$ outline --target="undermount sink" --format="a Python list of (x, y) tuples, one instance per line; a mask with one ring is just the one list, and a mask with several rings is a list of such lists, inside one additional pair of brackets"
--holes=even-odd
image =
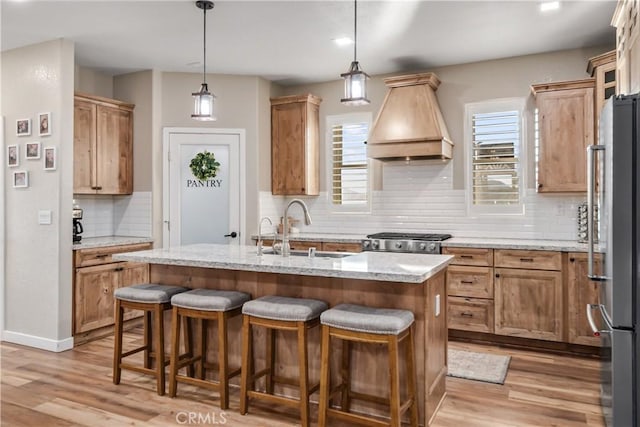
[[(342, 258), (350, 256), (355, 255), (355, 253), (343, 252), (319, 251), (315, 251), (315, 258)], [(290, 250), (290, 256), (306, 257), (313, 258), (309, 256), (309, 252), (300, 250)], [(262, 250), (264, 255), (268, 255), (283, 256), (279, 253), (276, 253), (270, 248)]]

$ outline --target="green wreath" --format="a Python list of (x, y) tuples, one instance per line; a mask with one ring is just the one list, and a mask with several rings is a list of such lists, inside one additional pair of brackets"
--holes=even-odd
[(194, 176), (200, 180), (207, 180), (216, 176), (220, 163), (216, 161), (214, 154), (206, 151), (199, 153), (191, 160), (190, 164), (190, 168)]

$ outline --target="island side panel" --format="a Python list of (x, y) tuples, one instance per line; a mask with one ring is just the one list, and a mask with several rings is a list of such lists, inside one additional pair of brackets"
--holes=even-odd
[[(377, 307), (410, 309), (416, 317), (415, 334), (415, 352), (418, 383), (418, 398), (421, 426), (431, 419), (444, 395), (444, 377), (440, 372), (446, 372), (446, 293), (444, 289), (444, 270), (423, 284), (414, 284), (269, 273), (264, 273), (191, 267), (171, 266), (151, 264), (150, 275), (152, 283), (186, 286), (192, 288), (210, 288), (248, 292), (255, 298), (266, 295), (277, 295), (325, 300), (331, 307), (344, 302)], [(354, 345), (352, 363), (353, 390), (384, 396), (388, 396), (388, 360), (383, 349), (375, 345)], [(296, 377), (298, 373), (295, 336), (279, 333), (277, 375)], [(319, 377), (319, 328), (310, 334), (309, 342), (310, 366), (310, 377), (313, 384)], [(240, 322), (234, 320), (229, 328), (230, 353), (229, 358), (231, 366), (238, 366), (240, 362)], [(255, 328), (254, 336), (256, 362), (258, 370), (264, 363), (264, 331), (260, 328)], [(334, 381), (338, 381), (339, 365), (339, 350), (332, 353), (332, 376)], [(366, 404), (354, 405), (354, 409), (383, 414), (389, 413), (386, 408), (375, 408)], [(441, 300), (441, 314), (436, 318), (433, 312), (433, 300), (439, 292)], [(298, 393), (288, 388), (276, 388), (277, 392), (290, 395)], [(210, 357), (215, 357), (214, 349), (210, 349)], [(317, 402), (317, 394), (311, 399)]]

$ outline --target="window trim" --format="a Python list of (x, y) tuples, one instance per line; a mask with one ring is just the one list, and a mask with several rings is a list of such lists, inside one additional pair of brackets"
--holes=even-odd
[[(498, 216), (502, 215), (506, 216), (521, 215), (525, 214), (524, 200), (527, 181), (527, 142), (526, 98), (501, 98), (465, 104), (464, 141), (465, 173), (465, 196), (468, 216)], [(473, 151), (472, 147), (473, 141), (473, 115), (478, 114), (504, 111), (515, 110), (519, 112), (520, 126), (520, 141), (519, 151), (520, 155), (517, 168), (519, 176), (519, 203), (509, 206), (502, 205), (488, 206), (478, 206), (473, 204)]]
[(372, 112), (359, 112), (355, 113), (350, 113), (325, 116), (325, 144), (326, 164), (325, 164), (327, 191), (327, 199), (329, 207), (329, 211), (333, 213), (371, 213), (373, 171), (371, 159), (367, 158), (367, 202), (363, 204), (345, 205), (342, 204), (338, 205), (333, 203), (333, 138), (332, 129), (334, 125), (355, 122), (366, 122), (370, 133), (372, 122)]

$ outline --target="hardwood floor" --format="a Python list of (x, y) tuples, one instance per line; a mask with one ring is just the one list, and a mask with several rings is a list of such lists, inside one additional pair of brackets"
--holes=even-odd
[[(219, 411), (217, 394), (207, 390), (181, 384), (176, 399), (156, 395), (154, 378), (124, 370), (121, 385), (113, 385), (111, 377), (113, 338), (108, 337), (62, 353), (53, 353), (6, 343), (0, 344), (1, 366), (1, 426), (122, 426), (210, 425), (284, 427), (299, 425), (297, 411), (260, 403), (252, 404), (248, 416), (239, 415), (238, 388), (232, 388), (229, 411)], [(464, 343), (450, 342), (450, 348), (483, 351), (499, 354), (510, 354), (512, 358), (505, 385), (497, 385), (447, 377), (447, 395), (433, 425), (437, 427), (484, 426), (490, 427), (511, 426), (604, 426), (599, 405), (599, 362), (595, 360)], [(139, 333), (126, 333), (124, 345), (135, 345), (142, 339)], [(312, 405), (312, 417), (316, 420), (316, 405)]]

